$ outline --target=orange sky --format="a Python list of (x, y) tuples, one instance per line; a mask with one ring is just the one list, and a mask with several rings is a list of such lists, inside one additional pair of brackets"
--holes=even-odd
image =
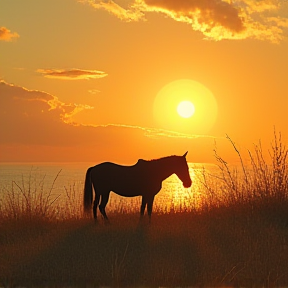
[[(288, 142), (288, 1), (258, 0), (213, 0), (209, 1), (195, 0), (124, 0), (114, 1), (66, 0), (16, 1), (1, 0), (0, 8), (0, 162), (18, 161), (86, 161), (97, 162), (106, 160), (124, 163), (135, 163), (138, 158), (151, 159), (173, 154), (180, 155), (189, 150), (188, 162), (210, 162), (214, 160), (213, 151), (216, 145), (224, 158), (234, 161), (235, 154), (225, 137), (227, 133), (242, 151), (253, 148), (253, 144), (262, 141), (264, 150), (267, 150), (273, 138), (274, 127), (282, 134), (283, 142)], [(195, 115), (186, 121), (175, 112), (178, 103), (187, 97), (195, 104)], [(186, 88), (176, 86), (169, 96), (166, 91), (170, 83), (181, 79), (191, 80), (196, 85)], [(212, 93), (209, 97), (194, 88), (199, 84)]]

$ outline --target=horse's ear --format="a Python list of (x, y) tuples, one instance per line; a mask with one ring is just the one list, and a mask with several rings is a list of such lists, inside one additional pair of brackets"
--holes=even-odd
[(186, 158), (186, 156), (188, 152), (188, 151), (182, 156)]

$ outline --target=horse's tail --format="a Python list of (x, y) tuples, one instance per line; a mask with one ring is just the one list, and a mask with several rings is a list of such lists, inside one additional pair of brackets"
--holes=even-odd
[(84, 207), (84, 212), (87, 213), (88, 213), (91, 208), (92, 203), (93, 199), (92, 183), (91, 178), (91, 171), (93, 167), (91, 167), (87, 169), (85, 181), (84, 188), (84, 203), (83, 201)]

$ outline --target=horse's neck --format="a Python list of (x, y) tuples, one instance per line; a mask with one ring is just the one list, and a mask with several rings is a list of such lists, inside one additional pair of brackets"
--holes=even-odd
[(158, 174), (162, 182), (164, 180), (173, 174), (174, 172), (173, 167), (174, 166), (167, 162), (167, 158), (165, 162), (160, 162), (165, 160), (159, 160), (157, 164), (155, 161), (155, 167), (154, 165), (155, 173), (156, 174)]

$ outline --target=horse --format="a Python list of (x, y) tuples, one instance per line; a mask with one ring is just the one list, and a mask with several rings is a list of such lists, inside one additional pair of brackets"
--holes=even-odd
[(187, 188), (193, 184), (189, 174), (186, 158), (188, 151), (182, 156), (178, 156), (174, 155), (152, 160), (148, 160), (139, 159), (135, 165), (129, 166), (124, 166), (109, 162), (104, 162), (87, 169), (84, 187), (84, 213), (90, 213), (93, 200), (93, 187), (95, 192), (95, 198), (93, 206), (93, 211), (94, 219), (97, 220), (97, 207), (99, 204), (99, 210), (106, 221), (108, 219), (105, 209), (109, 199), (109, 195), (111, 191), (119, 195), (126, 197), (142, 196), (142, 201), (140, 211), (141, 219), (144, 214), (146, 205), (150, 223), (151, 220), (152, 208), (155, 195), (162, 189), (162, 181), (175, 173), (182, 182), (184, 187)]

